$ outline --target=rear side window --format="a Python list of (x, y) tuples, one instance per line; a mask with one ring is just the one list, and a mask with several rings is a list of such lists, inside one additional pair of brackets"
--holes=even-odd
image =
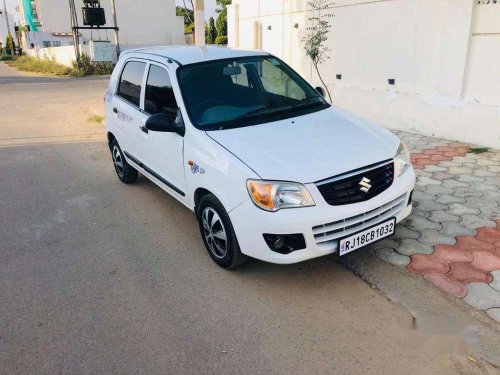
[(178, 107), (172, 87), (171, 81), (168, 73), (165, 69), (151, 64), (146, 86), (145, 99), (145, 111), (150, 114), (169, 113), (176, 115)]
[(146, 64), (141, 62), (131, 61), (126, 64), (121, 76), (118, 89), (118, 95), (123, 98), (130, 102), (138, 107), (140, 106), (140, 100), (141, 86)]

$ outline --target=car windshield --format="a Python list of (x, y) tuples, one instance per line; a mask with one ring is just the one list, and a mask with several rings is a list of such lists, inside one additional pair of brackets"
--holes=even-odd
[(179, 83), (187, 110), (192, 123), (199, 129), (206, 130), (216, 130), (254, 125), (309, 113), (327, 108), (329, 104), (309, 84), (290, 68), (278, 59), (270, 56), (257, 56), (259, 57), (240, 58), (187, 65), (179, 69)]

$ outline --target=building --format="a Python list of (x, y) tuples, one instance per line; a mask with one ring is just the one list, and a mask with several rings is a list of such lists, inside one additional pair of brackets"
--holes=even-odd
[[(184, 44), (184, 22), (182, 17), (177, 17), (175, 10), (175, 0), (149, 0), (145, 2), (134, 0), (116, 0), (116, 14), (119, 31), (119, 38), (122, 49), (132, 48), (138, 46), (176, 44)], [(25, 49), (39, 49), (55, 47), (73, 46), (69, 0), (19, 0), (23, 17), (23, 24), (29, 27), (30, 31), (25, 33)], [(105, 40), (114, 41), (112, 30), (95, 30), (79, 30), (81, 43), (85, 45), (91, 40)], [(113, 27), (111, 0), (101, 0), (101, 6), (105, 9), (106, 23), (105, 27)], [(82, 12), (83, 0), (75, 0), (78, 21), (80, 26), (83, 26)]]
[(7, 14), (8, 20), (9, 18), (8, 27), (7, 24), (7, 19), (6, 21), (4, 10), (0, 10), (0, 43), (1, 41), (3, 47), (7, 46), (6, 45), (6, 40), (10, 30), (11, 35), (15, 37), (15, 32), (14, 19), (12, 15), (11, 14)]
[[(334, 16), (331, 20), (333, 26), (329, 41), (332, 58), (321, 67), (324, 78), (333, 92), (335, 104), (358, 113), (387, 127), (500, 148), (500, 0), (335, 0), (335, 4), (325, 12)], [(228, 11), (228, 25), (229, 45), (233, 47), (263, 49), (285, 60), (314, 84), (319, 86), (319, 81), (304, 51), (302, 41), (313, 13), (305, 0), (234, 0)]]

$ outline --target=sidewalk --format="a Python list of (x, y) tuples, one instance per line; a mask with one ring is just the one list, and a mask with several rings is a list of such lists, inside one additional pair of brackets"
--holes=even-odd
[(413, 196), (414, 208), (412, 215), (400, 224), (394, 237), (376, 244), (372, 249), (378, 258), (399, 267), (405, 267), (408, 272), (421, 276), (436, 287), (454, 297), (461, 299), (470, 306), (483, 311), (491, 318), (500, 324), (500, 151), (475, 149), (470, 145), (396, 131), (397, 135), (408, 145), (417, 175), (417, 185)]

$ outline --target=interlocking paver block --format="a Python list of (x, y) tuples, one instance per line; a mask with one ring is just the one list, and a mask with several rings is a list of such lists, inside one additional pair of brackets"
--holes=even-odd
[(479, 169), (474, 171), (473, 176), (482, 177), (493, 177), (497, 175), (496, 173), (488, 171), (488, 170)]
[(435, 185), (440, 185), (442, 182), (431, 178), (426, 176), (419, 177), (418, 184), (422, 186)]
[[(459, 176), (466, 175), (472, 175), (473, 173), (473, 169), (460, 166), (454, 167), (456, 166), (450, 166), (447, 171), (449, 174), (456, 175), (461, 175)], [(467, 182), (465, 181), (464, 181), (462, 182)]]
[(442, 185), (432, 185), (425, 187), (425, 188), (424, 192), (427, 194), (436, 196), (440, 194), (444, 194), (449, 193), (447, 194), (451, 194), (455, 191), (453, 189), (447, 188)]
[(473, 306), (479, 309), (486, 310), (500, 307), (500, 293), (487, 284), (481, 283), (472, 283), (467, 285), (468, 292), (464, 300), (464, 301)]
[(397, 238), (404, 239), (417, 239), (421, 237), (421, 232), (412, 230), (403, 225), (400, 225), (396, 227), (395, 235)]
[[(486, 181), (484, 177), (479, 177), (470, 175), (466, 173), (460, 175), (457, 179), (459, 182), (468, 183), (478, 183)], [(472, 169), (469, 169), (467, 168), (468, 171), (472, 171)], [(453, 173), (451, 172), (449, 171), (449, 173)]]
[(480, 213), (480, 210), (478, 209), (473, 208), (469, 208), (461, 204), (451, 204), (449, 209), (447, 212), (454, 215), (458, 216), (469, 215), (476, 215)]
[(443, 187), (451, 189), (454, 189), (462, 187), (465, 188), (465, 187), (469, 187), (469, 184), (464, 182), (457, 181), (452, 179), (448, 180), (444, 180), (442, 183)]
[(468, 187), (466, 188), (457, 188), (453, 194), (454, 195), (458, 197), (464, 198), (473, 197), (481, 197), (485, 193), (479, 190), (475, 187)]
[(473, 258), (473, 254), (469, 252), (465, 252), (463, 251), (457, 250), (455, 246), (447, 245), (438, 245), (434, 247), (435, 251), (433, 257), (438, 259), (440, 261), (445, 263), (458, 262), (472, 262)]
[(420, 210), (427, 211), (442, 211), (447, 209), (447, 206), (443, 204), (438, 203), (434, 201), (429, 200), (425, 200), (423, 201), (417, 203), (419, 203), (418, 207)]
[(423, 254), (417, 254), (412, 256), (411, 257), (411, 263), (406, 268), (411, 272), (419, 275), (432, 274), (446, 274), (450, 269), (449, 265), (446, 263), (438, 261), (437, 259), (427, 255)]
[(490, 284), (490, 286), (496, 290), (500, 291), (500, 270), (497, 270), (492, 272), (493, 281)]
[(452, 178), (454, 178), (454, 175), (444, 172), (434, 172), (432, 178), (436, 180), (444, 180)]
[(430, 166), (426, 166), (424, 170), (427, 172), (446, 172), (447, 170), (447, 168), (442, 167), (435, 165), (428, 165)]
[(444, 211), (433, 211), (428, 219), (437, 223), (454, 222), (458, 222), (460, 219), (460, 217), (455, 215), (450, 214)]
[(467, 294), (467, 288), (462, 284), (458, 282), (451, 280), (443, 274), (429, 274), (423, 276), (434, 285), (440, 289), (459, 298), (464, 298)]
[(418, 241), (425, 244), (435, 246), (433, 245), (444, 244), (454, 245), (456, 241), (454, 238), (441, 233), (434, 230), (424, 230), (422, 231), (422, 235), (418, 240)]
[(490, 243), (494, 243), (500, 241), (500, 231), (495, 228), (480, 228), (477, 230), (477, 234), (476, 238), (479, 240)]
[(472, 236), (476, 235), (476, 230), (474, 229), (468, 228), (458, 223), (454, 222), (445, 222), (447, 223), (443, 223), (443, 227), (441, 231), (442, 233), (451, 237), (466, 236)]
[(417, 254), (426, 254), (431, 255), (434, 251), (433, 247), (428, 245), (423, 244), (413, 239), (405, 239), (401, 241), (401, 244), (394, 250), (402, 255), (409, 256)]
[(475, 282), (486, 283), (488, 284), (492, 282), (493, 279), (490, 273), (476, 268), (470, 263), (466, 262), (453, 262), (449, 264), (450, 266), (450, 271), (446, 274), (448, 278), (462, 283), (467, 284)]
[(418, 202), (426, 200), (435, 200), (437, 196), (433, 195), (419, 191), (415, 191), (413, 195), (413, 200)]
[(500, 257), (493, 253), (482, 251), (473, 252), (474, 259), (471, 263), (474, 267), (478, 269), (486, 272), (490, 272), (500, 270)]
[(410, 262), (410, 258), (406, 256), (401, 255), (395, 252), (394, 250), (385, 248), (387, 249), (379, 249), (375, 250), (375, 253), (377, 257), (387, 262), (397, 266), (403, 266), (403, 267), (407, 266)]
[(396, 241), (392, 239), (388, 238), (385, 239), (376, 243), (370, 246), (374, 249), (383, 249), (385, 248), (390, 249), (394, 249), (398, 247), (399, 245), (400, 244)]
[(462, 221), (459, 223), (468, 228), (470, 228), (475, 229), (483, 227), (494, 227), (496, 226), (494, 221), (483, 218), (479, 216), (471, 215), (463, 215), (462, 217)]
[(412, 215), (406, 220), (405, 225), (406, 227), (412, 230), (419, 231), (427, 229), (431, 229), (440, 230), (442, 227), (442, 225), (429, 220), (423, 217), (419, 216)]
[(471, 252), (483, 251), (488, 252), (493, 252), (495, 248), (492, 244), (486, 242), (480, 241), (473, 237), (468, 236), (466, 237), (457, 237), (455, 247), (457, 250)]
[(437, 196), (436, 202), (444, 204), (463, 203), (465, 203), (465, 198), (461, 198), (450, 194), (441, 194)]

